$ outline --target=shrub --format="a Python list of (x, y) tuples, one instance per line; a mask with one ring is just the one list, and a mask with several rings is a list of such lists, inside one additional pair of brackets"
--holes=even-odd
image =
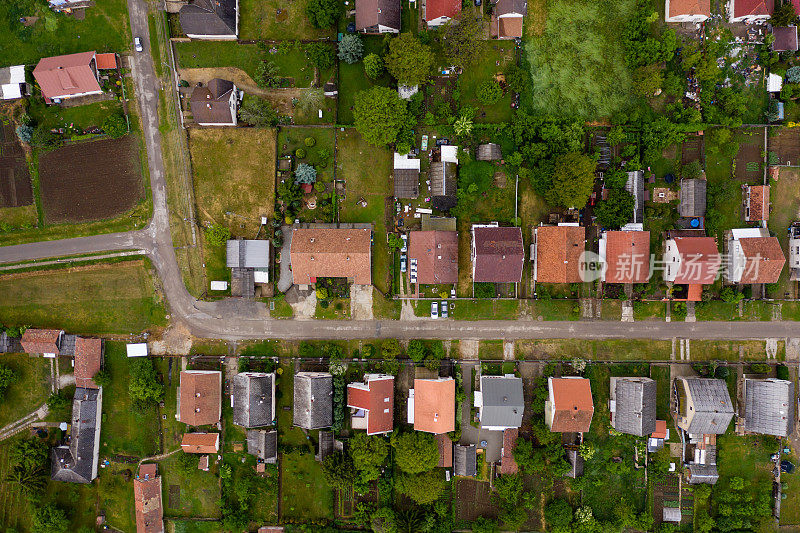
[(30, 125), (24, 124), (17, 127), (16, 133), (20, 141), (24, 143), (30, 143), (34, 132), (34, 128)]
[(384, 65), (382, 58), (373, 52), (363, 58), (364, 69), (366, 76), (372, 79), (376, 79), (383, 73)]
[(103, 131), (112, 138), (117, 138), (121, 137), (127, 133), (127, 124), (125, 118), (121, 115), (116, 113), (107, 117), (103, 123)]
[(229, 240), (231, 235), (229, 228), (219, 225), (212, 225), (206, 229), (205, 235), (208, 243), (213, 246), (219, 246), (225, 244), (227, 240)]
[(307, 156), (306, 150), (302, 148), (298, 148), (295, 152), (295, 156), (299, 159), (303, 159)]
[(476, 91), (476, 96), (480, 103), (484, 105), (492, 105), (498, 102), (503, 94), (502, 88), (496, 80), (491, 79), (483, 82), (479, 85)]
[(338, 55), (339, 59), (349, 64), (357, 63), (363, 57), (363, 44), (359, 36), (351, 34), (345, 34), (339, 43), (338, 48)]
[(306, 146), (310, 148), (310, 147), (314, 147), (316, 144), (316, 139), (313, 137), (306, 137), (304, 140), (305, 147)]
[(786, 365), (781, 364), (776, 367), (776, 375), (777, 379), (785, 380), (789, 380), (790, 376), (788, 368)]
[(304, 163), (300, 163), (297, 167), (295, 171), (295, 183), (306, 184), (314, 183), (317, 178), (317, 174), (316, 169), (312, 166), (308, 164)]
[(787, 70), (786, 75), (786, 80), (790, 83), (800, 83), (800, 66), (793, 66)]
[(332, 48), (325, 43), (315, 42), (307, 45), (305, 50), (308, 58), (316, 68), (322, 71), (329, 69), (334, 65), (334, 54)]
[(764, 363), (754, 363), (749, 366), (750, 372), (760, 374), (765, 374), (769, 372), (770, 368), (768, 364)]

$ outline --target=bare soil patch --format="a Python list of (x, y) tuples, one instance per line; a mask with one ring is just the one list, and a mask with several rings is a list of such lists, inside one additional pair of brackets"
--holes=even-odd
[(481, 482), (470, 479), (462, 479), (460, 478), (456, 480), (456, 520), (471, 522), (480, 517), (492, 518), (496, 518), (498, 514), (497, 506), (492, 502), (491, 493), (491, 489), (488, 482)]
[(795, 130), (787, 128), (781, 128), (778, 133), (768, 137), (768, 149), (770, 153), (770, 162), (773, 163), (787, 165), (800, 165), (800, 136)]
[(138, 142), (134, 136), (128, 135), (118, 139), (109, 139), (69, 145), (47, 153), (39, 158), (39, 171), (42, 202), (47, 222), (78, 222), (111, 218), (133, 208), (144, 196)]
[(751, 136), (747, 136), (741, 141), (739, 150), (736, 157), (736, 162), (735, 177), (739, 180), (753, 184), (760, 183), (763, 178), (763, 171), (760, 164), (763, 162), (762, 151), (763, 137), (756, 135)]
[(681, 164), (685, 165), (694, 161), (703, 161), (703, 137), (690, 137), (683, 143), (682, 147)]
[(14, 126), (10, 124), (0, 128), (0, 207), (18, 207), (33, 204), (32, 188), (24, 151), (15, 133)]

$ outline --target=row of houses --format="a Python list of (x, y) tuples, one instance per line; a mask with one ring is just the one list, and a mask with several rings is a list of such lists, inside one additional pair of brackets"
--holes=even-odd
[[(759, 21), (766, 21), (771, 17), (776, 6), (775, 0), (726, 0), (725, 5), (729, 22), (736, 22), (753, 23)], [(665, 0), (665, 21), (678, 23), (691, 22), (703, 22), (711, 17), (711, 0)], [(800, 12), (800, 0), (791, 0), (796, 12)]]

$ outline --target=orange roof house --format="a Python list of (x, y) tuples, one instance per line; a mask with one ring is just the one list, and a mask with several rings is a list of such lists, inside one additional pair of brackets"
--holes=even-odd
[(601, 280), (607, 283), (647, 283), (649, 278), (650, 262), (650, 233), (646, 231), (608, 231), (602, 234), (599, 244), (599, 256), (603, 267)]
[(493, 38), (506, 39), (521, 38), (523, 34), (524, 17), (527, 11), (527, 4), (526, 0), (498, 0), (494, 6), (492, 13), (491, 26), (491, 33)]
[(164, 533), (161, 479), (157, 472), (157, 465), (153, 463), (140, 465), (138, 476), (133, 481), (137, 533)]
[(352, 424), (354, 429), (366, 429), (368, 435), (382, 434), (392, 432), (394, 424), (394, 377), (389, 375), (375, 374), (366, 374), (363, 383), (349, 383), (347, 389), (347, 406), (355, 410), (352, 416)]
[(713, 284), (716, 278), (721, 264), (721, 257), (718, 251), (716, 241), (713, 237), (693, 237), (676, 237), (667, 239), (665, 244), (664, 265), (664, 277), (665, 281), (677, 284), (702, 285)]
[(50, 104), (57, 100), (73, 98), (102, 93), (98, 80), (98, 72), (95, 51), (43, 58), (39, 62), (33, 71), (34, 77), (38, 83), (46, 103)]
[(770, 207), (770, 185), (760, 185), (758, 186), (742, 185), (743, 195), (743, 199), (744, 221), (766, 221), (769, 219)]
[(786, 261), (781, 246), (777, 238), (769, 236), (768, 230), (764, 228), (744, 228), (731, 230), (727, 235), (728, 267), (725, 272), (725, 279), (732, 283), (752, 284), (757, 283), (777, 283)]
[(729, 15), (729, 22), (752, 22), (769, 19), (774, 10), (775, 4), (774, 0), (728, 0), (727, 11)]
[(545, 421), (552, 431), (565, 433), (572, 432), (584, 433), (589, 431), (594, 411), (590, 383), (588, 379), (573, 377), (557, 378), (549, 377), (548, 382), (548, 399), (545, 403)]
[(74, 375), (77, 387), (93, 389), (99, 388), (92, 378), (101, 369), (102, 361), (103, 344), (101, 339), (78, 337), (75, 342), (74, 359)]
[(346, 278), (356, 285), (371, 285), (371, 244), (372, 232), (371, 227), (352, 229), (347, 228), (315, 227), (308, 228), (294, 227), (292, 231), (292, 236), (290, 248), (292, 274), (294, 283), (300, 285), (309, 285), (315, 283), (317, 278)]
[(451, 378), (438, 378), (434, 379), (415, 379), (413, 392), (409, 392), (408, 408), (409, 412), (409, 423), (413, 424), (415, 430), (438, 434), (448, 433), (455, 430), (455, 381)]
[(461, 11), (462, 5), (461, 0), (428, 0), (423, 6), (425, 20), (428, 26), (438, 26), (459, 15)]
[(689, 22), (702, 22), (708, 19), (711, 14), (711, 4), (710, 0), (666, 0), (665, 7), (665, 21), (678, 23)]
[(539, 226), (534, 229), (533, 248), (534, 276), (535, 281), (542, 283), (577, 283), (582, 282), (580, 259), (585, 250), (585, 228), (577, 225), (558, 225), (556, 226)]
[(416, 259), (417, 269), (417, 279), (419, 284), (447, 284), (458, 283), (458, 234), (454, 231), (411, 231), (408, 255), (409, 260)]
[(117, 69), (116, 53), (100, 53), (96, 55), (96, 60), (97, 68), (100, 70)]
[(215, 424), (221, 420), (221, 396), (222, 376), (220, 371), (187, 370), (180, 373), (180, 386), (178, 392), (178, 420), (190, 426), (198, 426)]
[(216, 453), (219, 451), (219, 433), (185, 433), (182, 439), (181, 447), (185, 453), (203, 454)]
[(60, 351), (60, 342), (64, 334), (63, 330), (39, 329), (34, 329), (28, 328), (23, 334), (21, 338), (21, 344), (24, 351), (29, 354), (36, 354), (59, 355)]

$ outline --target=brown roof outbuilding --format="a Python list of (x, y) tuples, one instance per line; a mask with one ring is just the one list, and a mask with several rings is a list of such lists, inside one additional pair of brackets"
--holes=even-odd
[(220, 79), (213, 79), (204, 87), (195, 87), (190, 98), (190, 107), (194, 121), (199, 124), (232, 124), (236, 123), (235, 109), (231, 108), (230, 100), (235, 87), (232, 82)]
[(74, 362), (74, 375), (77, 387), (92, 389), (99, 389), (98, 385), (92, 379), (97, 372), (101, 369), (103, 344), (101, 339), (77, 337), (75, 345)]
[(23, 334), (21, 338), (21, 344), (24, 351), (30, 354), (59, 354), (59, 340), (63, 334), (63, 330), (41, 329), (34, 329), (28, 328)]
[(157, 465), (151, 463), (141, 465), (133, 484), (134, 492), (137, 533), (164, 533), (162, 498), (162, 490), (161, 479), (157, 472)]

